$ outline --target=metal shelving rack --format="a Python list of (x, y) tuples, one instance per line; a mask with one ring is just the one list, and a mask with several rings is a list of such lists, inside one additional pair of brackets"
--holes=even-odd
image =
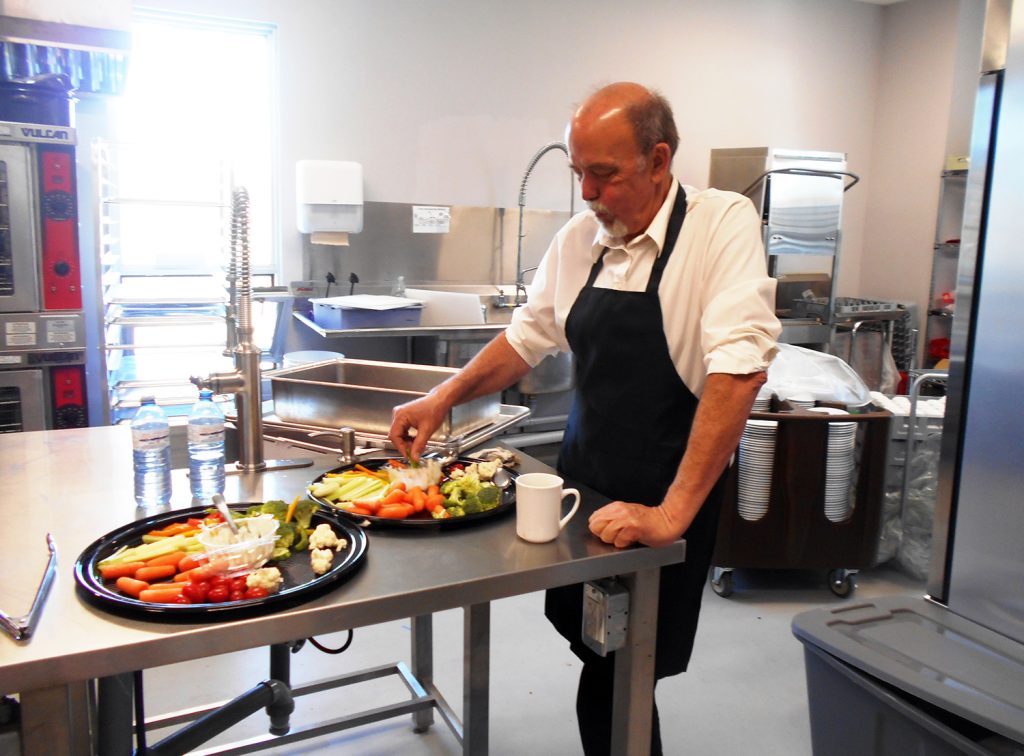
[(962, 223), (967, 174), (967, 169), (944, 170), (941, 175), (941, 184), (925, 332), (923, 365), (928, 368), (934, 367), (941, 358), (932, 354), (941, 351), (939, 339), (950, 339), (956, 302), (952, 298), (957, 289), (957, 269), (960, 249), (959, 236)]
[(184, 414), (195, 400), (196, 389), (189, 381), (189, 374), (229, 368), (232, 360), (226, 355), (228, 302), (223, 273), (175, 271), (174, 277), (187, 276), (187, 286), (172, 286), (163, 271), (149, 274), (125, 265), (122, 223), (128, 213), (141, 212), (164, 214), (170, 223), (180, 212), (211, 211), (219, 217), (223, 238), (206, 240), (211, 248), (227, 249), (226, 237), (230, 218), (230, 171), (226, 165), (219, 168), (220, 196), (212, 199), (172, 196), (138, 196), (118, 176), (117, 144), (98, 142), (92, 147), (97, 179), (97, 228), (103, 308), (102, 368), (107, 385), (106, 422), (111, 425), (131, 418), (144, 395), (155, 395), (159, 404), (171, 415)]

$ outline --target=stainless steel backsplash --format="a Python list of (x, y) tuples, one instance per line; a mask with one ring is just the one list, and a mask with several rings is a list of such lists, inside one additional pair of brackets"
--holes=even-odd
[[(485, 294), (493, 284), (514, 284), (518, 226), (518, 209), (450, 206), (450, 230), (446, 233), (413, 233), (413, 204), (370, 202), (365, 204), (363, 232), (349, 235), (350, 246), (340, 247), (311, 244), (307, 235), (304, 240), (304, 279), (322, 282), (329, 271), (337, 278), (331, 294), (349, 293), (348, 277), (353, 272), (359, 277), (356, 293), (389, 291), (402, 275), (406, 286), (427, 286), (451, 288), (478, 288)], [(569, 220), (569, 212), (526, 208), (525, 212), (522, 263), (524, 270), (538, 265), (556, 231)], [(530, 273), (525, 281), (533, 280)]]

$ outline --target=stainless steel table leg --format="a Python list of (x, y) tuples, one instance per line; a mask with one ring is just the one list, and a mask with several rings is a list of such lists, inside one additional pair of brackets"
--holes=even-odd
[(490, 603), (483, 603), (464, 607), (464, 675), (463, 698), (463, 754), (482, 755), (489, 751), (489, 652), (490, 630)]
[(22, 754), (47, 754), (51, 756), (86, 756), (92, 752), (87, 703), (87, 683), (82, 682), (20, 693), (21, 711), (21, 734)]
[(127, 756), (133, 752), (133, 735), (134, 707), (133, 702), (134, 682), (132, 672), (98, 679), (98, 751), (105, 756)]
[[(428, 614), (411, 618), (411, 670), (413, 675), (423, 687), (429, 690), (433, 688), (433, 658), (432, 615)], [(432, 707), (414, 712), (412, 716), (415, 733), (425, 732), (434, 722)]]
[(657, 620), (657, 610), (660, 568), (652, 568), (621, 577), (630, 594), (629, 621), (625, 646), (615, 652), (615, 680), (613, 704), (611, 753), (641, 756), (650, 752)]

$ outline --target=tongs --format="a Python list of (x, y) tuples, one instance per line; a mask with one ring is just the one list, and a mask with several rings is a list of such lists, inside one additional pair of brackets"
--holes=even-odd
[(28, 639), (32, 634), (41, 612), (56, 573), (57, 559), (57, 553), (56, 544), (52, 534), (48, 533), (46, 537), (49, 553), (49, 559), (29, 612), (24, 616), (11, 617), (0, 609), (0, 627), (15, 640), (19, 641)]

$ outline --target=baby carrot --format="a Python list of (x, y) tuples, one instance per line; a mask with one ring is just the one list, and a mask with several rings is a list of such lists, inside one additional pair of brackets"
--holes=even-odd
[(409, 493), (410, 502), (412, 505), (415, 512), (422, 512), (426, 505), (427, 496), (421, 488), (415, 487)]
[(134, 598), (138, 598), (141, 592), (149, 588), (149, 584), (143, 581), (134, 579), (129, 577), (119, 577), (116, 582), (117, 588), (123, 593)]
[(381, 506), (387, 506), (395, 504), (402, 504), (407, 503), (408, 494), (402, 490), (394, 490), (381, 500)]
[(186, 572), (195, 568), (201, 566), (202, 562), (198, 561), (191, 555), (185, 555), (177, 565), (178, 569), (183, 572)]
[(138, 569), (135, 574), (135, 579), (147, 582), (164, 578), (170, 577), (177, 572), (177, 568), (173, 564), (169, 565), (148, 566)]
[(121, 577), (133, 577), (137, 570), (145, 566), (145, 562), (130, 562), (125, 564), (100, 566), (99, 568), (101, 575), (104, 580), (115, 580)]
[[(155, 590), (152, 588), (140, 591), (138, 598), (143, 602), (152, 603), (174, 603), (174, 599), (180, 594), (180, 591), (160, 590)], [(183, 588), (184, 584), (179, 584)]]
[(405, 504), (397, 504), (389, 506), (382, 506), (377, 512), (378, 517), (389, 519), (404, 519), (413, 513), (414, 509), (411, 505)]

